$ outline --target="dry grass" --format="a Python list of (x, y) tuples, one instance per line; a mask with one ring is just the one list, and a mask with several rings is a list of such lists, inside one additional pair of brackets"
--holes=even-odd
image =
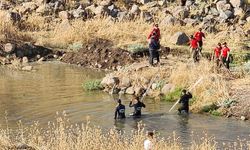
[[(92, 125), (88, 122), (85, 124), (77, 125), (73, 125), (64, 117), (58, 117), (55, 123), (48, 123), (48, 127), (45, 129), (39, 127), (38, 123), (34, 123), (31, 127), (24, 128), (20, 122), (19, 125), (19, 129), (14, 131), (8, 129), (6, 130), (0, 130), (0, 145), (1, 149), (17, 149), (16, 145), (19, 145), (16, 143), (24, 143), (29, 146), (35, 149), (40, 150), (94, 150), (112, 150), (116, 149), (123, 150), (143, 150), (143, 142), (146, 138), (145, 134), (145, 130), (142, 124), (138, 124), (138, 130), (123, 134), (118, 131), (113, 129), (106, 131), (98, 127)], [(179, 150), (183, 149), (181, 142), (173, 133), (173, 136), (166, 139), (156, 136), (153, 141), (155, 150)], [(196, 141), (194, 139), (190, 146), (185, 146), (185, 149), (196, 150), (216, 150), (216, 143), (213, 138), (209, 138), (205, 136)]]
[(172, 74), (170, 78), (170, 82), (173, 83), (178, 86), (183, 87), (189, 87), (191, 86), (202, 77), (202, 81), (191, 91), (193, 94), (195, 98), (195, 100), (191, 107), (192, 111), (197, 112), (201, 111), (201, 110), (205, 105), (209, 105), (213, 103), (215, 103), (219, 104), (225, 100), (229, 98), (229, 87), (228, 83), (223, 76), (220, 75), (216, 73), (214, 73), (213, 64), (205, 60), (204, 60), (197, 64), (192, 64), (194, 63), (186, 64), (182, 64), (178, 65), (177, 69), (173, 70)]

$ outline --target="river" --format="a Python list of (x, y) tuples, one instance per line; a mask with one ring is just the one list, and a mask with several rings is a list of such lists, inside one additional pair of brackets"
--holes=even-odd
[[(250, 139), (250, 123), (226, 118), (203, 115), (195, 114), (191, 114), (187, 117), (176, 115), (175, 113), (169, 114), (167, 112), (173, 103), (160, 102), (156, 103), (151, 99), (144, 99), (147, 107), (142, 111), (146, 115), (140, 119), (136, 119), (128, 118), (124, 121), (114, 121), (114, 108), (116, 104), (114, 101), (114, 97), (101, 91), (88, 92), (83, 90), (82, 83), (91, 79), (99, 79), (104, 76), (104, 72), (87, 69), (71, 65), (64, 64), (57, 62), (47, 62), (42, 64), (33, 64), (35, 71), (27, 72), (12, 70), (3, 66), (0, 67), (0, 120), (1, 128), (6, 128), (6, 119), (7, 117), (9, 127), (15, 129), (19, 120), (26, 126), (33, 124), (34, 121), (39, 121), (42, 126), (46, 125), (48, 121), (54, 121), (57, 112), (65, 112), (72, 123), (78, 123), (85, 122), (87, 117), (94, 124), (107, 129), (115, 127), (119, 130), (127, 130), (136, 129), (137, 122), (141, 121), (146, 125), (146, 130), (154, 130), (166, 137), (173, 135), (173, 131), (178, 136), (183, 143), (190, 143), (193, 137), (200, 137), (206, 135), (214, 137), (216, 141), (223, 143), (232, 142), (238, 139)], [(121, 97), (127, 106), (128, 106), (130, 96)], [(133, 110), (127, 107), (127, 115)]]

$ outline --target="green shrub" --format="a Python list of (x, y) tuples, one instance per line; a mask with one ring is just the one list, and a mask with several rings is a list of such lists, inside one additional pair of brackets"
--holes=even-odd
[(145, 45), (139, 44), (131, 44), (133, 45), (128, 45), (127, 50), (128, 50), (133, 53), (140, 52), (147, 50), (147, 47), (143, 46)]
[(163, 100), (172, 102), (178, 100), (179, 99), (181, 94), (182, 88), (178, 87), (177, 86), (174, 90), (174, 91), (171, 92), (164, 96)]
[(101, 80), (91, 80), (89, 81), (88, 81), (82, 84), (83, 88), (86, 90), (90, 91), (95, 90), (100, 90), (104, 88), (101, 86)]
[(201, 111), (204, 112), (208, 112), (206, 113), (211, 112), (219, 108), (217, 105), (213, 104), (204, 106), (203, 107)]
[(211, 111), (210, 114), (212, 114), (214, 116), (222, 116), (222, 115), (219, 111), (215, 110)]

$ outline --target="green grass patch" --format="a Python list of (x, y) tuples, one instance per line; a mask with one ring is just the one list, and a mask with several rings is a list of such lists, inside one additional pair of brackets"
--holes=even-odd
[(222, 116), (222, 115), (218, 110), (214, 110), (209, 113), (212, 114), (214, 116)]
[(171, 102), (173, 102), (179, 99), (181, 94), (182, 88), (180, 87), (176, 87), (173, 91), (164, 96), (163, 100)]
[(91, 80), (89, 81), (88, 81), (82, 84), (82, 85), (84, 89), (85, 90), (89, 91), (96, 90), (100, 90), (104, 88), (101, 86), (101, 80)]
[(128, 50), (133, 53), (146, 51), (147, 49), (147, 47), (142, 44), (131, 44), (133, 45), (129, 45), (127, 46), (127, 50)]
[(204, 106), (203, 107), (201, 111), (204, 112), (208, 113), (213, 111), (219, 108), (217, 105), (213, 104)]

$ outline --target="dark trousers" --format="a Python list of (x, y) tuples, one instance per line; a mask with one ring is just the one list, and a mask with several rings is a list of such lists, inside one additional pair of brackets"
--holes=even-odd
[(155, 57), (157, 59), (157, 63), (161, 62), (160, 61), (159, 57), (159, 53), (158, 50), (149, 49), (149, 62), (152, 66), (153, 65), (153, 61)]
[(228, 69), (229, 69), (229, 60), (225, 60), (227, 59), (224, 57), (222, 57), (222, 62), (224, 66)]
[(201, 54), (203, 43), (203, 41), (198, 41), (199, 49), (199, 50)]
[(185, 111), (185, 113), (189, 113), (189, 106), (187, 105), (182, 104), (182, 106), (178, 108), (179, 113), (182, 113), (182, 111)]
[(199, 50), (196, 48), (195, 50), (194, 48), (192, 49), (193, 53), (193, 58), (194, 62), (198, 62), (199, 60)]

